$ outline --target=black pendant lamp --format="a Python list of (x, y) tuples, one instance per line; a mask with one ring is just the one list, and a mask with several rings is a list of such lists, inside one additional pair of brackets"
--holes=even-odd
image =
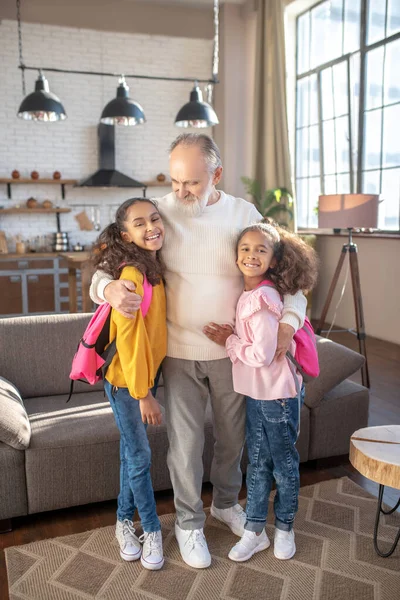
[(129, 88), (126, 83), (124, 76), (120, 76), (119, 83), (117, 90), (117, 96), (106, 105), (101, 115), (100, 122), (109, 125), (118, 125), (133, 126), (144, 123), (146, 120), (142, 107), (136, 102), (129, 97)]
[(35, 91), (27, 96), (22, 102), (17, 113), (19, 117), (25, 120), (30, 120), (46, 122), (52, 122), (64, 120), (67, 118), (65, 110), (59, 98), (49, 90), (49, 85), (47, 80), (41, 72), (35, 84)]
[(190, 101), (183, 106), (179, 111), (174, 122), (176, 126), (185, 128), (189, 127), (202, 128), (213, 126), (219, 124), (218, 118), (214, 110), (211, 105), (203, 101), (203, 96), (197, 82), (190, 94)]

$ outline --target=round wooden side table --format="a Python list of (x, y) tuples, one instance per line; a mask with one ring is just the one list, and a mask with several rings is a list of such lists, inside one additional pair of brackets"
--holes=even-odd
[(379, 496), (374, 531), (374, 547), (378, 555), (386, 558), (394, 552), (400, 538), (400, 527), (391, 549), (384, 553), (379, 548), (377, 543), (380, 514), (389, 515), (396, 511), (400, 504), (400, 498), (394, 507), (386, 512), (382, 507), (382, 500), (385, 485), (395, 488), (400, 490), (400, 425), (369, 427), (357, 430), (350, 438), (350, 462), (362, 475), (379, 484)]

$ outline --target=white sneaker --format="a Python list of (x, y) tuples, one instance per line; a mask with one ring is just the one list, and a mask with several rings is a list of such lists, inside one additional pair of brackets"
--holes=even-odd
[(232, 507), (225, 509), (218, 509), (212, 503), (210, 510), (211, 515), (216, 519), (226, 524), (236, 536), (242, 537), (245, 531), (244, 527), (246, 522), (246, 514), (241, 505), (237, 504)]
[(267, 549), (270, 545), (270, 541), (264, 528), (260, 535), (258, 535), (254, 532), (246, 530), (245, 531), (241, 539), (230, 551), (228, 557), (235, 562), (242, 562), (248, 560), (257, 552)]
[(202, 529), (188, 530), (183, 530), (175, 523), (175, 532), (182, 558), (187, 565), (196, 568), (207, 568), (211, 563), (211, 556), (209, 552), (206, 540)]
[(164, 564), (162, 541), (162, 535), (161, 531), (148, 533), (146, 531), (139, 539), (142, 544), (143, 542), (141, 561), (143, 567), (149, 570), (160, 570)]
[(135, 530), (132, 521), (126, 519), (123, 521), (117, 521), (115, 534), (120, 547), (120, 557), (126, 561), (134, 561), (139, 559), (141, 555), (142, 549), (139, 539), (135, 534)]
[(276, 558), (283, 560), (287, 560), (293, 557), (296, 551), (294, 532), (293, 530), (289, 531), (285, 531), (275, 528), (274, 547), (274, 554)]

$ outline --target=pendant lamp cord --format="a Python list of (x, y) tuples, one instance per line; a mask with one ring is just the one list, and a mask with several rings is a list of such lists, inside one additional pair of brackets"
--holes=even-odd
[(214, 0), (214, 34), (213, 55), (212, 76), (215, 83), (218, 79), (219, 59), (219, 0)]
[(25, 74), (25, 68), (23, 60), (22, 47), (22, 32), (21, 23), (20, 4), (21, 4), (20, 0), (16, 0), (17, 13), (18, 33), (19, 57), (20, 66), (21, 70), (22, 84), (22, 92), (24, 97), (26, 95)]
[(210, 83), (206, 86), (207, 98), (208, 103), (212, 104), (214, 86), (218, 81), (219, 59), (219, 0), (214, 0), (213, 7), (214, 36), (213, 45), (212, 77), (214, 83)]

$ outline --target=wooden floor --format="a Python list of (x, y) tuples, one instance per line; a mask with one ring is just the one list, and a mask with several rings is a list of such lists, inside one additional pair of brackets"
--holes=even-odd
[[(8, 600), (7, 576), (3, 549), (10, 546), (25, 544), (33, 541), (76, 533), (108, 525), (115, 524), (116, 500), (101, 503), (22, 517), (13, 520), (14, 531), (0, 535), (0, 600)], [(371, 338), (367, 342), (368, 358), (371, 382), (370, 425), (400, 424), (400, 346)], [(300, 468), (302, 486), (310, 485), (321, 481), (347, 476), (374, 495), (378, 494), (378, 485), (369, 481), (356, 472), (349, 462), (347, 456), (319, 461), (315, 464), (303, 463)], [(172, 491), (156, 493), (157, 507), (159, 515), (174, 512), (173, 497)], [(358, 342), (350, 333), (337, 333), (330, 336), (334, 340), (356, 350)], [(386, 489), (384, 499), (391, 507), (398, 501), (399, 490)], [(212, 486), (206, 483), (203, 488), (203, 500), (205, 507), (210, 506), (212, 498)], [(357, 373), (352, 379), (359, 382), (361, 377)], [(244, 486), (240, 495), (243, 499), (246, 493)]]

